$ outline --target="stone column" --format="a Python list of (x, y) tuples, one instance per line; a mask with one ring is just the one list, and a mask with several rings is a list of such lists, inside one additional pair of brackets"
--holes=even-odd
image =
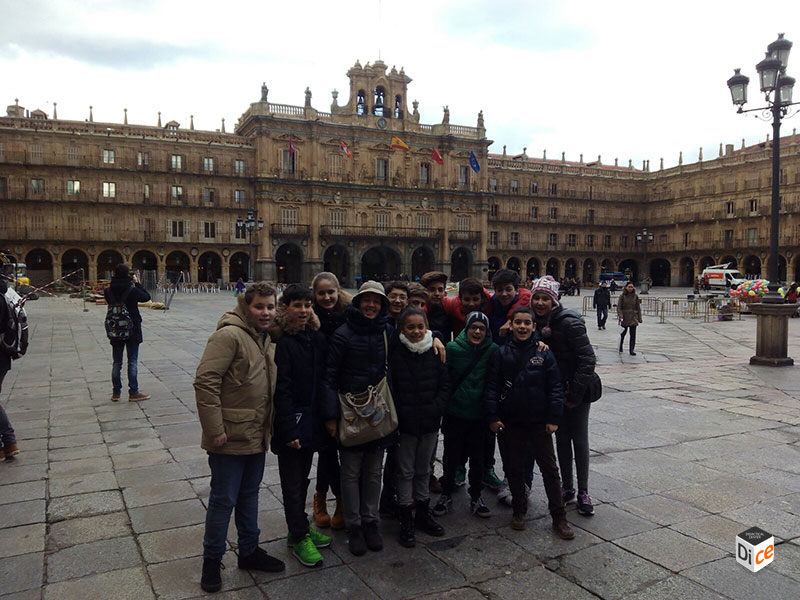
[(230, 257), (221, 256), (221, 270), (222, 286), (228, 285), (230, 281)]
[(198, 270), (197, 257), (190, 256), (190, 279), (192, 283), (197, 283), (198, 279)]
[(798, 309), (798, 304), (763, 303), (764, 302), (750, 305), (751, 312), (757, 315), (757, 327), (756, 354), (750, 358), (750, 364), (768, 366), (791, 366), (795, 363), (792, 358), (787, 356), (788, 352), (788, 319)]

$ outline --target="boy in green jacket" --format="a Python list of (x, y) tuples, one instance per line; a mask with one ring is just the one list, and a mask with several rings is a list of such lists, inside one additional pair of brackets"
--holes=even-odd
[(467, 315), (464, 329), (453, 342), (447, 344), (447, 365), (451, 380), (451, 394), (446, 405), (442, 429), (444, 436), (444, 450), (443, 459), (444, 473), (441, 479), (442, 493), (433, 511), (435, 515), (442, 516), (452, 510), (452, 496), (456, 469), (466, 455), (469, 459), (469, 484), (470, 506), (472, 514), (485, 518), (491, 515), (490, 509), (485, 505), (481, 496), (484, 467), (484, 440), (489, 432), (485, 421), (483, 396), (489, 358), (497, 348), (489, 332), (489, 319), (484, 313), (476, 311)]

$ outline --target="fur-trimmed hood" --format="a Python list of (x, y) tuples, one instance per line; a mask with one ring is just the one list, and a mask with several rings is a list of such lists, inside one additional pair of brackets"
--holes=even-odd
[(311, 310), (311, 316), (302, 329), (295, 325), (290, 325), (286, 309), (284, 305), (279, 303), (277, 309), (274, 325), (269, 328), (269, 334), (273, 341), (277, 342), (284, 334), (295, 335), (304, 329), (308, 331), (318, 331), (320, 328), (320, 321), (315, 311)]

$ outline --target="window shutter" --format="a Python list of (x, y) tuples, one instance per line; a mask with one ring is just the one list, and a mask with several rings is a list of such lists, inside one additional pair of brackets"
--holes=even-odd
[(172, 222), (169, 218), (166, 221), (166, 228), (165, 232), (166, 234), (165, 236), (167, 239), (172, 238)]
[(184, 241), (189, 241), (191, 240), (190, 229), (190, 221), (185, 219), (184, 224), (184, 238), (183, 236)]
[(223, 237), (222, 236), (222, 222), (217, 221), (219, 222), (216, 222), (215, 232), (215, 236), (218, 240)]

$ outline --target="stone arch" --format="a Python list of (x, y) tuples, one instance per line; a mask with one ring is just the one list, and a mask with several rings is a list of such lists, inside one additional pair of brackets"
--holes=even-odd
[(616, 272), (615, 262), (610, 258), (606, 258), (601, 261), (600, 266), (601, 273), (611, 273)]
[(761, 278), (762, 272), (762, 260), (756, 255), (749, 255), (742, 261), (742, 271), (746, 278), (750, 278), (754, 279)]
[(552, 257), (546, 262), (545, 273), (547, 275), (549, 275), (558, 280), (560, 276), (560, 262), (556, 257)]
[(236, 283), (241, 278), (245, 283), (251, 279), (249, 273), (250, 266), (249, 263), (249, 254), (245, 252), (239, 251), (231, 255), (229, 262), (229, 280)]
[(577, 262), (574, 258), (570, 258), (565, 262), (564, 269), (564, 277), (568, 279), (573, 278), (577, 278), (578, 274), (578, 267)]
[(28, 276), (33, 287), (40, 287), (48, 283), (53, 280), (53, 258), (50, 252), (41, 248), (37, 248), (28, 252), (25, 259)]
[(788, 282), (787, 277), (787, 262), (786, 258), (782, 255), (778, 255), (778, 282)]
[(705, 256), (700, 259), (698, 265), (698, 269), (701, 274), (703, 270), (712, 266), (715, 264), (713, 257), (709, 256)]
[(107, 249), (100, 253), (97, 258), (97, 273), (98, 279), (111, 279), (114, 270), (117, 265), (125, 262), (122, 256), (118, 251), (111, 249)]
[(346, 287), (351, 283), (351, 264), (350, 253), (344, 245), (336, 244), (326, 247), (323, 257), (323, 270), (330, 272), (337, 276), (341, 285)]
[(506, 264), (506, 268), (521, 274), (521, 262), (519, 258), (515, 256), (511, 256), (508, 260)]
[(430, 247), (423, 245), (414, 250), (411, 257), (411, 280), (414, 281), (417, 277), (421, 277), (423, 274), (433, 270), (435, 265), (435, 253)]
[(653, 286), (669, 286), (671, 283), (671, 265), (668, 260), (661, 258), (657, 258), (650, 261), (649, 275), (653, 281)]
[(301, 283), (302, 277), (303, 254), (300, 247), (294, 243), (288, 242), (277, 247), (275, 255), (276, 265), (276, 279), (278, 283)]
[(583, 266), (582, 281), (585, 283), (596, 283), (597, 277), (596, 261), (591, 258), (584, 259)]
[(526, 264), (526, 273), (528, 278), (532, 280), (537, 279), (540, 277), (541, 268), (539, 260), (535, 257), (531, 257)]
[(720, 259), (719, 264), (729, 264), (729, 269), (738, 269), (738, 261), (734, 256), (730, 255), (726, 255)]
[(188, 281), (190, 273), (190, 260), (188, 255), (184, 251), (176, 250), (167, 255), (165, 262), (165, 276), (168, 281), (172, 283), (176, 283), (181, 280), (183, 274), (183, 281)]
[(200, 255), (197, 260), (198, 268), (198, 282), (204, 282), (217, 283), (221, 281), (222, 273), (222, 261), (221, 257), (217, 252), (209, 250)]
[[(77, 286), (83, 279), (88, 279), (89, 273), (89, 260), (87, 254), (82, 250), (73, 248), (68, 250), (62, 254), (61, 258), (62, 272), (62, 276), (70, 274), (65, 280)], [(83, 274), (80, 272), (72, 273), (79, 269), (83, 269)]]
[(502, 269), (502, 264), (499, 258), (494, 256), (488, 257), (487, 270), (487, 277), (490, 281), (492, 279), (496, 271)]
[(361, 271), (362, 281), (373, 279), (381, 280), (395, 278), (401, 274), (403, 262), (400, 253), (395, 249), (388, 246), (371, 246), (362, 254), (361, 261)]
[(461, 281), (461, 280), (471, 276), (473, 265), (473, 261), (472, 252), (468, 249), (462, 246), (455, 249), (451, 256), (451, 281)]
[(796, 282), (800, 281), (800, 255), (796, 255), (794, 259), (794, 274), (791, 281)]
[(630, 280), (635, 282), (639, 280), (639, 266), (636, 260), (632, 259), (625, 259), (620, 262), (618, 268), (619, 271), (625, 273), (628, 269), (630, 272)]
[(683, 257), (680, 261), (679, 267), (680, 279), (679, 284), (683, 287), (691, 287), (694, 282), (695, 265), (693, 259), (689, 257)]

